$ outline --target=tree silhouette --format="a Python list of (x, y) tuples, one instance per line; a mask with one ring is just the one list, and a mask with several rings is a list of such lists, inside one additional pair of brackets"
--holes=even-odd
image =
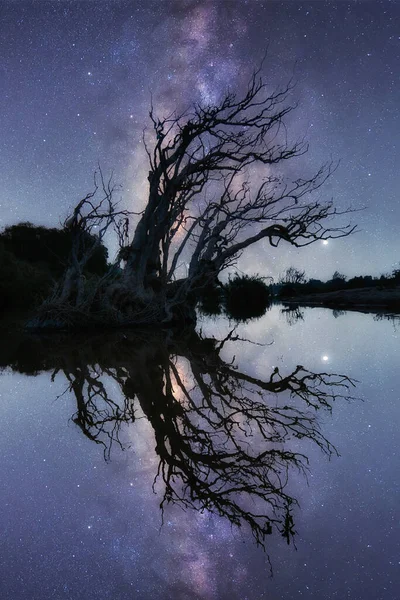
[(293, 285), (300, 284), (304, 283), (306, 281), (305, 274), (305, 270), (301, 270), (292, 266), (285, 270), (284, 275), (280, 278), (279, 283), (282, 284), (289, 284)]
[[(216, 282), (221, 271), (232, 266), (246, 249), (263, 239), (275, 247), (284, 242), (296, 247), (306, 246), (318, 240), (348, 236), (356, 228), (349, 224), (339, 225), (331, 222), (333, 217), (350, 211), (338, 211), (331, 201), (322, 202), (313, 195), (333, 172), (332, 164), (323, 165), (314, 175), (290, 181), (281, 176), (284, 163), (303, 155), (307, 150), (307, 144), (302, 141), (291, 143), (288, 139), (285, 120), (295, 107), (288, 103), (293, 86), (291, 82), (281, 89), (270, 91), (257, 70), (251, 78), (244, 94), (239, 96), (230, 91), (215, 105), (195, 105), (191, 111), (159, 118), (151, 106), (152, 137), (143, 136), (149, 163), (147, 204), (139, 217), (131, 239), (126, 229), (120, 237), (121, 247), (116, 263), (123, 264), (122, 272), (89, 300), (74, 292), (74, 309), (79, 308), (89, 317), (100, 303), (112, 322), (127, 323), (195, 321), (194, 305), (200, 290)], [(101, 232), (114, 224), (120, 234), (126, 221), (126, 215), (120, 220), (112, 199), (113, 187), (105, 188), (106, 210), (102, 211), (93, 203), (94, 193), (87, 195), (79, 204), (69, 219), (81, 227), (94, 225), (88, 215), (102, 216)], [(69, 303), (71, 286), (83, 289), (79, 282), (82, 276), (80, 263), (75, 261), (59, 298), (53, 298), (53, 306)], [(251, 176), (255, 168), (259, 169), (261, 180)], [(187, 265), (186, 271), (181, 268), (182, 261)]]
[[(53, 370), (53, 377), (61, 372), (68, 379), (68, 388), (75, 396), (77, 408), (72, 420), (90, 440), (102, 446), (106, 460), (110, 459), (113, 446), (125, 447), (123, 429), (133, 423), (138, 415), (146, 417), (153, 430), (155, 451), (159, 461), (156, 477), (163, 483), (162, 510), (169, 503), (201, 510), (207, 510), (227, 519), (236, 526), (248, 525), (257, 543), (264, 546), (266, 536), (277, 530), (289, 543), (295, 533), (293, 510), (297, 502), (286, 490), (292, 468), (304, 472), (308, 463), (306, 449), (299, 451), (299, 440), (316, 445), (328, 456), (337, 452), (320, 430), (317, 418), (321, 408), (330, 411), (335, 400), (347, 397), (353, 382), (344, 376), (325, 373), (314, 373), (299, 365), (291, 373), (283, 375), (277, 367), (265, 378), (254, 377), (221, 357), (221, 351), (227, 343), (246, 343), (232, 332), (223, 340), (204, 338), (194, 332), (177, 337), (167, 333), (147, 331), (115, 335), (99, 344), (99, 338), (77, 338), (68, 352), (67, 344), (52, 336), (39, 341), (35, 338), (35, 348), (24, 348), (24, 355), (31, 362), (24, 367), (20, 358), (13, 360), (20, 370), (35, 372), (42, 368)], [(108, 378), (119, 385), (120, 397), (110, 397)]]
[[(23, 222), (6, 227), (0, 235), (0, 241), (6, 250), (12, 253), (17, 259), (26, 261), (33, 264), (44, 264), (54, 276), (60, 277), (67, 267), (73, 245), (73, 228), (57, 229), (34, 225), (29, 222)], [(105, 246), (99, 242), (98, 235), (94, 236), (85, 226), (82, 233), (83, 240), (81, 254), (86, 253), (87, 248), (94, 246), (94, 252), (88, 258), (85, 268), (86, 272), (102, 275), (106, 272), (108, 252)]]

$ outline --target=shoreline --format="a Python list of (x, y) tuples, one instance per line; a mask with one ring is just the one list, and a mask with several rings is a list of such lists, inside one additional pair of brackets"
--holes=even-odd
[(291, 306), (293, 305), (315, 307), (322, 307), (334, 310), (350, 310), (362, 312), (383, 313), (391, 313), (395, 315), (400, 315), (400, 285), (395, 288), (389, 289), (365, 288), (360, 288), (352, 290), (342, 290), (331, 292), (295, 296), (278, 299), (282, 304)]

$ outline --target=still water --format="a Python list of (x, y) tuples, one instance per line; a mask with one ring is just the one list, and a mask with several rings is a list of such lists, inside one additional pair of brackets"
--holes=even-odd
[(361, 313), (338, 314), (326, 309), (307, 309), (285, 314), (275, 305), (262, 319), (235, 328), (226, 320), (201, 319), (196, 335), (145, 332), (73, 337), (20, 337), (2, 342), (0, 352), (1, 450), (0, 473), (0, 596), (2, 600), (92, 599), (257, 600), (309, 599), (396, 600), (400, 597), (400, 434), (399, 370), (400, 324)]

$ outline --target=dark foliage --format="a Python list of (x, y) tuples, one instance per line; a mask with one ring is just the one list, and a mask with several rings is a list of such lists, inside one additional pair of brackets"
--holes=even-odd
[(287, 269), (283, 275), (279, 280), (278, 297), (283, 298), (294, 297), (298, 295), (300, 286), (305, 283), (305, 271), (299, 269), (292, 266)]
[[(7, 227), (0, 235), (0, 240), (3, 244), (5, 249), (13, 254), (18, 259), (34, 264), (44, 263), (56, 278), (62, 275), (67, 267), (72, 245), (72, 232), (65, 228), (61, 229), (38, 226), (26, 222)], [(93, 255), (89, 260), (86, 267), (87, 272), (99, 275), (104, 274), (107, 268), (108, 251), (105, 246), (99, 245)], [(86, 233), (86, 246), (93, 244), (94, 236)]]
[(305, 283), (303, 285), (301, 289), (304, 290), (304, 293), (317, 293), (324, 290), (325, 283), (318, 279), (315, 279), (311, 278)]
[(5, 312), (30, 308), (38, 303), (50, 293), (53, 281), (50, 271), (44, 264), (33, 264), (17, 258), (13, 253), (8, 251), (4, 248), (4, 244), (0, 242), (0, 311)]
[(269, 289), (261, 277), (255, 276), (241, 275), (236, 275), (224, 285), (225, 307), (225, 311), (228, 316), (233, 319), (239, 321), (260, 317), (266, 312), (270, 304), (270, 294)]
[(400, 269), (394, 269), (392, 273), (391, 277), (394, 281), (396, 284), (400, 284)]
[(342, 274), (336, 271), (331, 279), (324, 282), (318, 279), (311, 279), (301, 282), (287, 282), (282, 280), (277, 284), (270, 286), (271, 293), (276, 296), (283, 299), (288, 298), (300, 297), (304, 295), (325, 293), (330, 292), (335, 292), (343, 290), (354, 290), (367, 288), (390, 289), (396, 288), (400, 283), (400, 269), (394, 269), (390, 274), (382, 275), (379, 277), (373, 277), (369, 275), (363, 276), (356, 276), (348, 279)]
[(223, 309), (223, 301), (224, 297), (223, 288), (221, 285), (209, 284), (202, 290), (199, 298), (198, 307), (201, 313), (210, 316), (215, 316), (220, 315)]
[(297, 296), (299, 292), (298, 290), (299, 284), (286, 283), (279, 287), (278, 297), (281, 298), (289, 298)]
[[(47, 228), (26, 222), (7, 227), (0, 235), (0, 311), (7, 312), (13, 310), (30, 309), (39, 305), (51, 292), (55, 284), (63, 274), (68, 264), (70, 257), (72, 242), (71, 231), (64, 229)], [(108, 252), (104, 245), (98, 245), (93, 255), (87, 263), (85, 273), (89, 289), (93, 279), (106, 273)], [(85, 232), (83, 248), (92, 244), (95, 237)]]

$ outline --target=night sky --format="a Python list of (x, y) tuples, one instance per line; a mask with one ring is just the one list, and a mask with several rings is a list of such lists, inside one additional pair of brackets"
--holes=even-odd
[(190, 107), (194, 102), (217, 103), (228, 87), (242, 92), (250, 75), (269, 48), (263, 74), (271, 86), (284, 83), (293, 75), (298, 84), (292, 96), (300, 105), (287, 122), (292, 139), (305, 135), (310, 143), (310, 153), (283, 167), (287, 174), (311, 174), (323, 161), (340, 160), (340, 166), (322, 191), (327, 200), (333, 197), (338, 207), (367, 207), (353, 216), (361, 231), (351, 237), (297, 251), (282, 246), (274, 253), (263, 243), (251, 250), (239, 265), (244, 271), (276, 276), (292, 264), (306, 269), (306, 275), (329, 279), (336, 269), (347, 275), (388, 273), (398, 264), (399, 183), (400, 29), (400, 4), (391, 1), (315, 2), (242, 0), (68, 1), (1, 2), (0, 15), (0, 145), (0, 171), (2, 183), (0, 195), (0, 226), (26, 220), (56, 227), (78, 199), (91, 190), (93, 173), (98, 163), (123, 186), (122, 204), (136, 211), (146, 199), (148, 166), (143, 151), (142, 132), (147, 123), (151, 95), (158, 114)]

